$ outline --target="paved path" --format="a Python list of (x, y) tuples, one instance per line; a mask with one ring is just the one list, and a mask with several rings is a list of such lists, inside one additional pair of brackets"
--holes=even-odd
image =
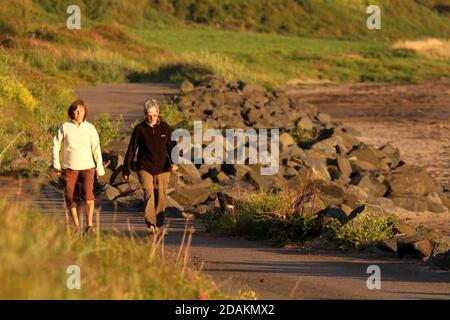
[(168, 83), (161, 83), (159, 84), (104, 84), (93, 87), (86, 87), (76, 88), (76, 93), (80, 99), (85, 101), (89, 109), (90, 115), (94, 116), (101, 113), (109, 113), (114, 116), (123, 115), (124, 123), (127, 125), (132, 123), (137, 119), (143, 117), (143, 102), (148, 99), (152, 98), (160, 101), (169, 100), (169, 98), (179, 92), (179, 85)]
[[(420, 261), (378, 257), (359, 254), (352, 255), (326, 251), (308, 251), (301, 249), (286, 249), (274, 248), (267, 242), (215, 236), (203, 232), (203, 225), (198, 221), (192, 221), (188, 224), (196, 228), (191, 247), (192, 264), (200, 268), (218, 283), (223, 283), (223, 290), (236, 294), (240, 288), (249, 288), (257, 292), (259, 299), (450, 299), (450, 272), (430, 267)], [(98, 90), (91, 88), (78, 90), (79, 94), (89, 103), (91, 113), (103, 112), (105, 108), (116, 114), (133, 110), (137, 116), (140, 102), (148, 97), (159, 96), (159, 90), (166, 92), (175, 89), (171, 86), (130, 84), (122, 85), (101, 86)], [(32, 191), (33, 182), (28, 181), (16, 193), (18, 182), (9, 178), (0, 178), (0, 195), (24, 201), (29, 200), (45, 212), (64, 217), (63, 200), (61, 191), (45, 185), (39, 190)], [(114, 228), (125, 232), (130, 229), (142, 234), (144, 227), (141, 212), (121, 207), (114, 208), (108, 201), (96, 201), (101, 208), (100, 225), (103, 230)], [(186, 222), (184, 218), (171, 214), (166, 218), (170, 229), (165, 241), (167, 248), (175, 250), (179, 247)], [(369, 290), (366, 285), (367, 276), (366, 271), (368, 266), (376, 264), (381, 267), (381, 290)], [(130, 116), (130, 122), (135, 120)]]

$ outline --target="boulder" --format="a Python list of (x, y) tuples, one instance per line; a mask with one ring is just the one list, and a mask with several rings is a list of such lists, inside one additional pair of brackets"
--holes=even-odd
[(317, 120), (322, 124), (326, 124), (330, 122), (331, 122), (331, 117), (330, 115), (325, 113), (319, 112), (316, 117)]
[(103, 183), (109, 184), (111, 180), (112, 174), (113, 176), (113, 171), (108, 168), (105, 168), (105, 175), (99, 177), (97, 181)]
[(121, 195), (119, 194), (121, 194), (119, 190), (113, 186), (109, 185), (106, 189), (105, 191), (105, 195), (108, 200), (111, 201), (115, 199)]
[(17, 158), (10, 162), (10, 168), (13, 170), (26, 170), (31, 169), (31, 163), (25, 158)]
[(224, 91), (224, 96), (225, 104), (229, 105), (234, 106), (239, 104), (242, 98), (240, 94), (238, 92), (232, 91), (226, 91), (225, 93)]
[(384, 251), (392, 252), (393, 253), (397, 254), (398, 249), (397, 240), (395, 239), (385, 239), (376, 244), (376, 247)]
[(179, 216), (184, 209), (183, 207), (170, 196), (168, 195), (166, 199), (166, 208), (165, 213), (169, 215), (169, 214), (172, 215)]
[[(450, 251), (450, 236), (443, 236), (438, 239), (439, 240), (434, 241), (435, 245), (435, 249), (433, 253), (436, 255), (442, 254)], [(450, 267), (450, 264), (447, 266)]]
[(319, 180), (314, 182), (315, 187), (320, 191), (320, 197), (326, 205), (338, 205), (342, 203), (346, 193), (344, 187), (338, 183), (331, 181), (327, 182), (323, 180)]
[(218, 173), (215, 178), (216, 178), (216, 179), (219, 183), (221, 182), (228, 181), (229, 179), (229, 178), (225, 173), (221, 171), (221, 172)]
[(194, 184), (198, 183), (203, 179), (200, 175), (199, 171), (195, 165), (193, 164), (179, 164), (178, 167), (177, 173), (181, 182), (185, 184)]
[(140, 190), (134, 190), (128, 193), (124, 196), (121, 196), (115, 199), (116, 202), (121, 204), (135, 208), (139, 208), (143, 206), (144, 206), (144, 202), (145, 196), (144, 192), (141, 188)]
[(125, 183), (129, 182), (130, 183), (138, 183), (139, 181), (138, 175), (137, 175), (135, 171), (130, 171), (130, 174), (128, 180), (123, 179), (122, 170), (123, 166), (121, 164), (113, 173), (111, 176), (110, 180), (110, 184), (114, 186)]
[(442, 204), (447, 207), (448, 210), (450, 210), (450, 193), (448, 192), (444, 192), (439, 195), (441, 200)]
[(416, 234), (423, 237), (428, 240), (436, 244), (438, 243), (442, 243), (443, 239), (445, 240), (445, 238), (444, 234), (440, 231), (436, 229), (433, 229), (422, 226), (418, 226), (416, 230)]
[(222, 164), (221, 169), (222, 171), (228, 175), (232, 175), (239, 179), (239, 180), (243, 178), (247, 172), (251, 171), (252, 169), (246, 165), (236, 164)]
[(248, 83), (243, 85), (242, 90), (243, 94), (247, 96), (252, 95), (253, 95), (256, 93), (262, 94), (264, 95), (266, 91), (266, 89), (262, 86), (258, 84), (254, 83)]
[(178, 188), (170, 194), (171, 198), (175, 200), (178, 203), (184, 208), (188, 208), (192, 207), (197, 204), (205, 201), (213, 191), (211, 190), (210, 186), (198, 185), (189, 185)]
[(391, 199), (384, 197), (373, 197), (369, 196), (369, 197), (367, 200), (368, 203), (374, 205), (380, 206), (382, 208), (386, 210), (393, 209), (394, 207), (394, 203)]
[(302, 116), (296, 123), (296, 127), (302, 130), (308, 131), (312, 131), (314, 127), (314, 125), (310, 118), (309, 117), (305, 115), (306, 116)]
[(327, 168), (328, 171), (332, 181), (336, 181), (337, 180), (341, 177), (341, 173), (338, 168), (337, 166), (333, 165), (328, 165)]
[(281, 169), (283, 177), (286, 177), (284, 178), (288, 179), (292, 177), (300, 175), (299, 174), (297, 170), (295, 168), (286, 166), (282, 166)]
[(357, 186), (353, 185), (350, 185), (346, 187), (345, 192), (344, 202), (343, 203), (351, 207), (353, 207), (366, 203), (369, 197), (368, 192), (363, 189)]
[(440, 198), (431, 194), (424, 197), (419, 196), (409, 194), (411, 195), (397, 196), (388, 196), (392, 200), (395, 206), (403, 208), (408, 210), (417, 212), (428, 211), (439, 213), (443, 212), (447, 212), (448, 209), (440, 202)]
[(202, 179), (210, 177), (209, 178), (215, 179), (217, 176), (221, 171), (221, 164), (201, 164), (199, 168), (198, 169), (199, 175), (200, 175)]
[(320, 180), (331, 181), (331, 178), (327, 169), (326, 164), (325, 158), (323, 158), (323, 155), (319, 152), (314, 151), (312, 152), (308, 150), (305, 154), (304, 158), (302, 159), (306, 167), (309, 168), (308, 173), (310, 180)]
[(383, 157), (383, 153), (369, 146), (365, 145), (361, 145), (360, 147), (354, 150), (350, 153), (351, 156), (356, 157), (357, 160), (362, 161), (365, 163), (368, 163), (374, 166), (376, 170), (390, 170), (380, 161)]
[(382, 157), (382, 161), (383, 161), (392, 169), (396, 167), (400, 164), (401, 159), (400, 158), (400, 153), (399, 149), (390, 144), (387, 144), (377, 149), (383, 153)]
[(227, 84), (225, 80), (221, 77), (217, 75), (211, 74), (203, 78), (202, 80), (195, 84), (196, 86), (197, 87), (209, 89), (215, 89), (224, 90), (227, 88)]
[(279, 137), (279, 141), (282, 152), (288, 148), (289, 146), (296, 145), (296, 143), (292, 136), (289, 134), (285, 132), (283, 132)]
[(102, 156), (104, 162), (108, 162), (109, 163), (107, 167), (109, 169), (113, 171), (115, 171), (118, 167), (123, 165), (123, 163), (124, 159), (122, 155), (116, 153), (110, 152), (108, 153), (103, 153)]
[(126, 192), (131, 190), (130, 184), (128, 183), (124, 183), (122, 184), (116, 186), (116, 187), (119, 191), (122, 194)]
[(420, 236), (406, 236), (404, 237), (399, 237), (397, 240), (398, 252), (397, 252), (400, 257), (408, 256), (413, 255), (424, 260), (428, 260), (431, 256), (433, 252), (433, 244), (428, 240)]
[(397, 225), (397, 233), (401, 235), (408, 236), (416, 236), (417, 234), (416, 230), (410, 225), (404, 222), (399, 222)]
[(349, 178), (352, 173), (352, 168), (349, 160), (343, 156), (339, 156), (336, 158), (337, 164), (337, 166), (341, 174), (341, 177), (345, 178)]
[(280, 186), (277, 186), (277, 185), (273, 178), (275, 176), (262, 176), (257, 172), (253, 170), (249, 170), (240, 180), (241, 180), (254, 186), (256, 190), (263, 190), (267, 191), (280, 189)]
[(448, 209), (442, 201), (442, 199), (439, 195), (438, 193), (430, 193), (428, 194), (427, 194), (424, 200), (427, 204), (427, 207), (429, 211), (437, 213), (448, 212)]
[(337, 154), (344, 154), (349, 150), (344, 147), (342, 139), (338, 136), (334, 136), (329, 138), (328, 138), (315, 143), (312, 145), (311, 150), (314, 150), (323, 153), (324, 156), (328, 156), (329, 157), (334, 156)]
[(23, 158), (24, 158), (31, 163), (34, 163), (40, 161), (44, 161), (45, 159), (41, 151), (36, 145), (34, 142), (28, 142), (19, 152)]
[(373, 164), (362, 160), (360, 160), (355, 157), (350, 157), (347, 159), (349, 159), (352, 169), (353, 172), (376, 171), (377, 170), (379, 170), (379, 168)]
[(388, 189), (388, 188), (385, 184), (381, 183), (370, 175), (371, 174), (365, 173), (360, 173), (362, 174), (357, 174), (352, 177), (352, 184), (356, 185), (364, 190), (368, 193), (369, 197), (383, 197), (386, 193)]
[(231, 210), (235, 210), (236, 208), (237, 207), (243, 203), (242, 201), (237, 199), (232, 195), (228, 193), (224, 192), (217, 192), (217, 199), (219, 203), (220, 209), (222, 213), (226, 213), (230, 211)]
[(348, 216), (348, 221), (349, 221), (355, 218), (359, 215), (363, 213), (365, 211), (366, 207), (366, 205), (361, 205), (356, 207), (352, 210)]
[(341, 129), (333, 129), (333, 136), (339, 137), (341, 142), (343, 146), (346, 150), (352, 150), (360, 146), (361, 145), (361, 141), (360, 141), (354, 136)]
[(293, 157), (302, 158), (305, 156), (305, 152), (299, 147), (295, 144), (293, 144), (288, 146), (284, 149), (282, 149), (281, 154), (281, 156), (286, 156)]
[(341, 208), (336, 206), (331, 206), (333, 207), (328, 207), (318, 213), (318, 217), (321, 221), (325, 221), (326, 219), (333, 218), (338, 220), (342, 225), (348, 222), (348, 217), (346, 213)]
[(392, 176), (391, 181), (389, 181), (391, 191), (390, 194), (393, 197), (409, 195), (425, 195), (429, 193), (436, 193), (440, 192), (442, 188), (439, 183), (434, 180), (428, 173), (425, 168), (420, 167), (406, 164), (399, 167), (392, 171)]
[(180, 88), (181, 93), (183, 94), (187, 94), (191, 92), (195, 89), (194, 85), (189, 81), (188, 80), (184, 80), (181, 85)]

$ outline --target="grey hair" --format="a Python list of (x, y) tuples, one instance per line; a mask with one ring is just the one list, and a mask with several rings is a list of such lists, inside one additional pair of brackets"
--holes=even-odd
[(155, 110), (158, 114), (159, 112), (159, 105), (157, 101), (158, 100), (152, 99), (148, 99), (150, 100), (145, 101), (144, 106), (144, 114), (149, 114), (151, 110), (152, 111)]

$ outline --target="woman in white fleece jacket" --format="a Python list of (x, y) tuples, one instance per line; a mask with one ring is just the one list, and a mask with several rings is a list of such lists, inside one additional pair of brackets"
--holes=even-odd
[[(56, 134), (53, 141), (53, 148), (52, 153), (53, 167), (56, 171), (61, 172), (65, 185), (65, 202), (70, 211), (75, 227), (75, 232), (80, 232), (80, 226), (77, 209), (80, 200), (78, 196), (81, 190), (81, 195), (85, 201), (86, 205), (87, 226), (85, 231), (88, 233), (96, 233), (93, 224), (94, 202), (94, 175), (101, 176), (105, 174), (102, 158), (98, 133), (93, 125), (86, 121), (87, 109), (83, 100), (75, 100), (68, 109), (69, 120), (61, 125)], [(62, 147), (62, 163), (59, 154)]]

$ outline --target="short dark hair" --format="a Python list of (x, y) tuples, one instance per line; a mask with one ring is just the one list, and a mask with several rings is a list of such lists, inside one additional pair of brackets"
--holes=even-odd
[(83, 107), (85, 111), (85, 115), (83, 121), (86, 119), (88, 112), (87, 108), (83, 100), (79, 99), (77, 100), (75, 100), (70, 106), (68, 110), (68, 114), (71, 119), (74, 120), (75, 116), (75, 111), (79, 105)]

